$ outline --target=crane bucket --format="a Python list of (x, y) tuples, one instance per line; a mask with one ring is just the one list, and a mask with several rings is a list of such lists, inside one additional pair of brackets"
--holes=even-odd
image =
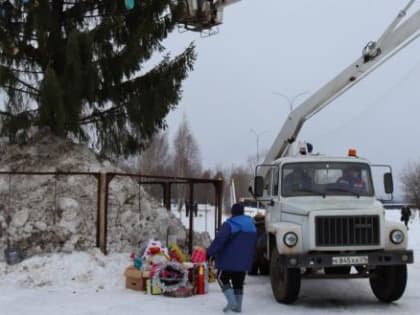
[(222, 24), (223, 18), (223, 8), (241, 0), (182, 0), (184, 3), (184, 10), (183, 14), (178, 21), (178, 23), (184, 26), (186, 30), (202, 32), (202, 31), (211, 29), (215, 26)]

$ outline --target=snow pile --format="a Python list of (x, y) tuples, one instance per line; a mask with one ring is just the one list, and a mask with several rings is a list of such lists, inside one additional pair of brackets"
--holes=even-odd
[(114, 253), (107, 256), (103, 255), (98, 249), (92, 249), (85, 252), (75, 252), (71, 254), (61, 253), (48, 254), (31, 257), (18, 264), (9, 266), (5, 263), (0, 263), (0, 276), (3, 284), (16, 285), (20, 287), (33, 288), (39, 287), (60, 288), (65, 287), (75, 290), (85, 288), (89, 288), (97, 290), (106, 290), (110, 288), (124, 288), (124, 283), (123, 270), (130, 264), (129, 254)]
[[(22, 250), (26, 256), (51, 252), (70, 252), (74, 250), (83, 250), (96, 247), (96, 220), (98, 179), (92, 175), (0, 175), (0, 250), (1, 255), (8, 241)], [(145, 245), (150, 238), (166, 241), (169, 235), (176, 238), (180, 246), (185, 246), (187, 236), (186, 231), (179, 220), (165, 209), (159, 206), (132, 178), (117, 176), (112, 179), (109, 188), (107, 246), (111, 252), (129, 252)], [(0, 145), (0, 171), (61, 172), (124, 172), (109, 161), (101, 158), (91, 150), (82, 145), (47, 134), (38, 133), (25, 145)], [(197, 244), (208, 243), (208, 237), (197, 238)], [(4, 259), (2, 254), (0, 259)]]

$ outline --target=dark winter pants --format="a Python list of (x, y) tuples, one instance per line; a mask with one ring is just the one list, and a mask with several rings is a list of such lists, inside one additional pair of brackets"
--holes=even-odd
[(217, 279), (222, 291), (226, 290), (228, 288), (232, 288), (235, 292), (235, 294), (241, 294), (243, 291), (243, 287), (246, 273), (241, 271), (227, 271), (219, 270), (217, 274)]

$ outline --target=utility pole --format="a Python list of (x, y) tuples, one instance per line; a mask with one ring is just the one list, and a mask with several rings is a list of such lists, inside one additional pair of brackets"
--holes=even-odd
[(256, 137), (257, 158), (257, 162), (256, 164), (260, 163), (259, 162), (259, 140), (260, 136), (267, 132), (267, 130), (262, 132), (258, 133), (253, 129), (250, 129), (250, 133), (251, 131)]

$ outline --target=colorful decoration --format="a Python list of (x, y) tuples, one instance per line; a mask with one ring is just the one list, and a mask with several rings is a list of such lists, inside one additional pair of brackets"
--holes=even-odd
[(134, 266), (139, 270), (141, 269), (143, 264), (142, 260), (140, 256), (135, 254), (136, 253), (131, 253), (130, 257), (133, 261)]
[(190, 256), (184, 254), (175, 242), (170, 242), (167, 249), (160, 241), (150, 239), (145, 249), (140, 249), (138, 253), (133, 252), (130, 256), (134, 265), (130, 267), (141, 274), (141, 283), (147, 294), (158, 295), (162, 295), (174, 297), (187, 297), (196, 294), (204, 294), (208, 293), (209, 287), (209, 279), (212, 278), (213, 283), (215, 280), (215, 275), (214, 270), (211, 270), (206, 260), (206, 249), (200, 245), (193, 248), (192, 261), (188, 261)]
[(147, 279), (146, 282), (146, 290), (147, 294), (158, 295), (160, 295), (162, 293), (161, 289), (157, 286), (155, 281), (152, 279)]
[(145, 250), (144, 251), (143, 256), (141, 257), (143, 265), (142, 264), (142, 269), (147, 270), (156, 265), (158, 265), (166, 262), (170, 259), (168, 255), (168, 251), (166, 247), (163, 247), (160, 241), (150, 240), (149, 240), (148, 244)]
[(162, 292), (164, 296), (173, 297), (183, 297), (183, 298), (187, 297), (191, 297), (193, 294), (193, 287), (189, 286), (185, 286), (187, 287), (181, 287), (173, 291)]
[(145, 260), (150, 256), (156, 255), (157, 254), (161, 254), (168, 255), (167, 249), (164, 247), (162, 245), (160, 241), (152, 240), (151, 238), (148, 243), (143, 255), (143, 260)]
[(195, 246), (192, 253), (191, 257), (191, 261), (194, 263), (202, 263), (206, 261), (206, 252), (205, 248), (199, 246)]
[(211, 264), (209, 264), (208, 267), (208, 282), (210, 283), (212, 283), (216, 282), (216, 271), (213, 265)]
[(129, 10), (133, 9), (135, 5), (135, 0), (124, 0), (126, 9)]
[(185, 255), (181, 250), (176, 243), (171, 243), (169, 246), (169, 254), (170, 258), (178, 262), (183, 263), (187, 260), (186, 259)]
[(187, 286), (188, 276), (188, 271), (180, 263), (174, 262), (168, 262), (164, 263), (157, 267), (153, 275), (153, 283), (159, 287), (163, 293), (166, 292), (171, 292), (183, 287)]

